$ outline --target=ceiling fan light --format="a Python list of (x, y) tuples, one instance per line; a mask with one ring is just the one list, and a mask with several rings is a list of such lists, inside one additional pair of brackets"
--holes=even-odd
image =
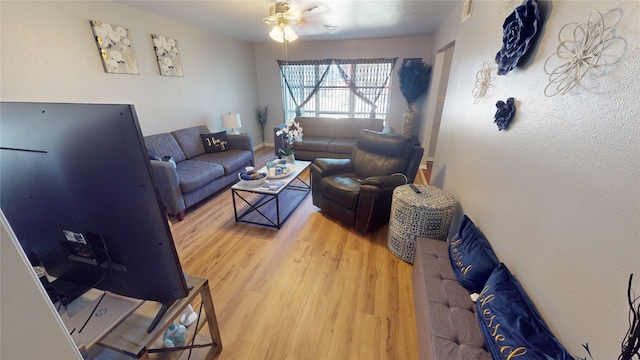
[(285, 41), (290, 42), (295, 40), (299, 37), (291, 27), (287, 25), (283, 27), (281, 26), (274, 26), (273, 29), (269, 32), (269, 36), (274, 40), (281, 43)]
[(274, 26), (272, 30), (269, 32), (269, 36), (274, 40), (281, 43), (284, 42), (284, 38), (283, 36), (284, 32), (282, 28), (278, 26)]
[(289, 42), (291, 42), (295, 41), (298, 37), (298, 36), (291, 27), (287, 25), (288, 26), (285, 26), (283, 30), (285, 39)]

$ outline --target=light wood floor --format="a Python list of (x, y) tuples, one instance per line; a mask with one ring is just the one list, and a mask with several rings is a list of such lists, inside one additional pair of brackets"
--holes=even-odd
[[(256, 226), (235, 223), (230, 190), (227, 189), (186, 214), (182, 223), (172, 219), (172, 231), (183, 267), (187, 273), (209, 279), (224, 348), (219, 359), (418, 359), (418, 352), (411, 277), (412, 266), (396, 258), (386, 247), (387, 226), (371, 234), (362, 235), (322, 214), (312, 203), (310, 193), (280, 230), (271, 230)], [(275, 157), (272, 148), (267, 147), (256, 151), (256, 168)], [(418, 182), (424, 183), (424, 177), (420, 171)]]

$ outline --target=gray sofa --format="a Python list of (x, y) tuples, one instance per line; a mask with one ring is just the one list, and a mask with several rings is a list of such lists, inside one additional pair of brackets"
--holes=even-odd
[(433, 360), (437, 359), (448, 360), (491, 360), (491, 356), (487, 349), (475, 312), (476, 306), (471, 300), (469, 293), (457, 280), (453, 272), (449, 258), (448, 243), (444, 241), (422, 238), (417, 238), (415, 245), (415, 258), (413, 266), (413, 284), (415, 311), (420, 358), (424, 360)]
[(161, 199), (168, 213), (177, 216), (179, 220), (183, 220), (185, 209), (190, 207), (225, 187), (238, 181), (238, 173), (246, 167), (255, 165), (252, 138), (247, 134), (228, 134), (229, 143), (226, 147), (226, 151), (215, 153), (206, 153), (200, 135), (212, 133), (206, 126), (197, 126), (178, 130), (168, 133), (157, 134), (143, 137), (148, 150), (159, 157), (170, 156), (174, 159), (176, 166), (166, 161), (151, 160), (153, 176), (158, 185)]
[[(360, 130), (365, 129), (382, 132), (384, 128), (384, 121), (381, 119), (359, 118), (336, 118), (314, 117), (297, 117), (294, 121), (299, 122), (303, 130), (303, 138), (301, 143), (294, 143), (295, 158), (299, 160), (306, 160), (311, 161), (317, 158), (349, 158), (355, 147), (356, 140)], [(286, 126), (284, 123), (274, 128), (275, 155), (279, 157), (279, 149), (283, 147), (283, 136), (276, 136), (277, 131)]]

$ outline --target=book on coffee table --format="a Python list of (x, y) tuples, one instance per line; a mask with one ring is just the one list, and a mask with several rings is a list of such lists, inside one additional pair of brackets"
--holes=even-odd
[(286, 184), (282, 181), (267, 181), (269, 182), (265, 182), (260, 188), (265, 190), (276, 191)]

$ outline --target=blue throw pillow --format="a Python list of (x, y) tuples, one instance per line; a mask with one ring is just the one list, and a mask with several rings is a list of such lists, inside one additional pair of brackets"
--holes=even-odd
[(539, 314), (528, 296), (515, 278), (504, 264), (500, 264), (489, 278), (476, 303), (477, 315), (485, 341), (493, 359), (532, 359), (575, 360), (571, 356), (550, 331)]
[(488, 241), (482, 233), (466, 215), (463, 218), (458, 232), (449, 244), (449, 255), (454, 274), (461, 285), (471, 293), (479, 293), (483, 288), (487, 280), (499, 262)]

